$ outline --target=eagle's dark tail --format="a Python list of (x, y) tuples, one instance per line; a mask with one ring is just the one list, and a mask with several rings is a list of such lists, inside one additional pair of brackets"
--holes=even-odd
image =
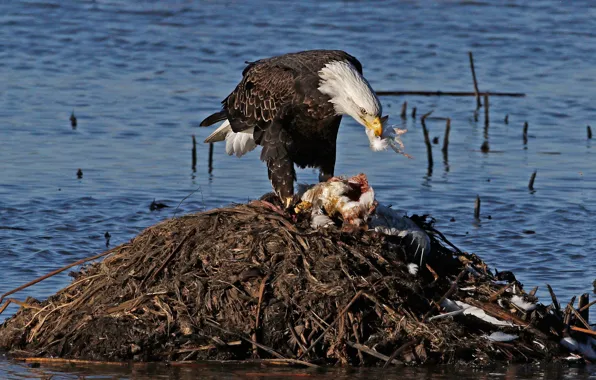
[(227, 118), (226, 112), (223, 110), (221, 111), (213, 114), (208, 117), (201, 122), (199, 126), (204, 127), (210, 126), (217, 122), (224, 120)]

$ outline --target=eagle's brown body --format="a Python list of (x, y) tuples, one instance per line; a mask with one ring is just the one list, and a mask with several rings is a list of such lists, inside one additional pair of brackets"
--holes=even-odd
[(204, 120), (200, 126), (207, 126), (227, 118), (234, 133), (254, 129), (253, 136), (255, 143), (262, 146), (261, 160), (266, 162), (270, 179), (277, 194), (284, 199), (292, 197), (295, 178), (294, 163), (300, 167), (316, 167), (320, 169), (320, 180), (326, 180), (334, 175), (337, 133), (342, 116), (337, 114), (329, 97), (318, 90), (320, 79), (319, 72), (326, 64), (336, 61), (347, 61), (362, 74), (362, 66), (356, 58), (342, 51), (324, 50), (312, 50), (265, 59), (250, 63), (243, 71), (243, 78), (232, 93), (222, 102), (223, 109)]

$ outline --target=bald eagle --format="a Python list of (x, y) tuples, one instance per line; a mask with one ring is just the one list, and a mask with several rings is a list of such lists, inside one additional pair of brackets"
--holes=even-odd
[(231, 94), (222, 101), (222, 110), (211, 115), (201, 122), (200, 126), (209, 126), (220, 121), (224, 121), (204, 142), (209, 143), (226, 140), (226, 153), (240, 156), (262, 145), (261, 160), (267, 164), (269, 178), (275, 192), (287, 207), (291, 205), (296, 177), (294, 164), (301, 168), (314, 167), (320, 169), (319, 180), (324, 181), (334, 176), (337, 132), (343, 115), (348, 115), (364, 126), (373, 150), (380, 150), (386, 147), (381, 141), (385, 120), (382, 116), (382, 106), (367, 80), (363, 76), (361, 63), (354, 57), (343, 51), (333, 50), (312, 50), (283, 55), (251, 62), (242, 72), (243, 78)]

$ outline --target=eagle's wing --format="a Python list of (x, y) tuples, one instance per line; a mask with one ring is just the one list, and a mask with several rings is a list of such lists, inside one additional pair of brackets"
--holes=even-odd
[(295, 83), (295, 71), (289, 67), (265, 60), (250, 63), (243, 72), (243, 78), (232, 93), (222, 102), (233, 131), (238, 132), (252, 128), (261, 129), (266, 129), (285, 107), (296, 96)]

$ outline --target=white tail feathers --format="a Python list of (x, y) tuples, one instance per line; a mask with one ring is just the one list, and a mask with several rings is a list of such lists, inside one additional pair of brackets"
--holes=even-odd
[(211, 143), (226, 140), (226, 153), (229, 155), (235, 155), (239, 157), (255, 149), (257, 145), (256, 144), (253, 137), (253, 133), (254, 129), (252, 128), (237, 133), (233, 132), (230, 124), (228, 120), (225, 120), (214, 132), (205, 139), (204, 143)]

